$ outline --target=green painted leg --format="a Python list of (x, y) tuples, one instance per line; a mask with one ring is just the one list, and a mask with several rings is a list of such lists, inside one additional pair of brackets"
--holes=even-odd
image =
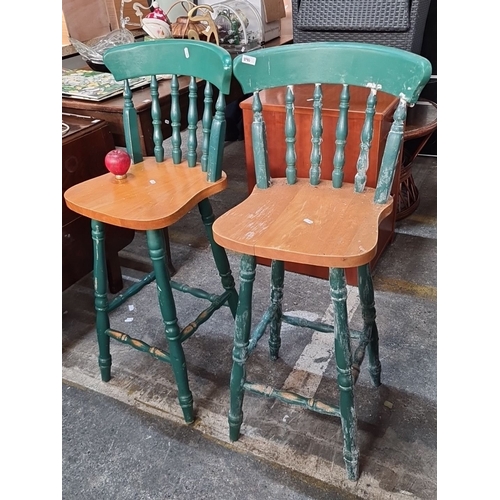
[(362, 307), (362, 313), (364, 324), (364, 331), (367, 338), (367, 346), (369, 365), (369, 370), (373, 384), (377, 387), (381, 384), (381, 366), (379, 356), (379, 342), (378, 331), (376, 323), (376, 314), (373, 283), (368, 263), (367, 265), (358, 267), (358, 284), (360, 300)]
[(93, 243), (94, 257), (94, 266), (93, 270), (94, 282), (94, 299), (96, 315), (96, 330), (99, 350), (98, 361), (101, 374), (101, 378), (104, 382), (108, 382), (111, 377), (111, 365), (112, 361), (110, 351), (110, 339), (106, 332), (110, 326), (108, 311), (107, 284), (107, 275), (105, 245), (105, 233), (104, 224), (95, 220), (91, 220), (91, 231)]
[(239, 299), (235, 322), (234, 344), (232, 357), (233, 361), (230, 383), (230, 409), (228, 419), (230, 440), (234, 441), (238, 440), (243, 417), (242, 409), (244, 393), (244, 385), (246, 378), (246, 371), (245, 364), (248, 358), (248, 351), (249, 339), (251, 328), (253, 283), (255, 279), (256, 261), (256, 257), (244, 255), (241, 257), (240, 272), (240, 286)]
[(235, 286), (235, 282), (230, 267), (227, 255), (226, 250), (214, 241), (212, 228), (215, 218), (209, 199), (203, 199), (198, 205), (207, 236), (209, 240), (216, 265), (221, 279), (222, 285), (225, 290), (231, 290), (231, 295), (227, 301), (234, 319), (236, 317), (236, 313), (238, 300), (238, 295)]
[(282, 305), (284, 278), (284, 261), (272, 261), (271, 286), (271, 302), (274, 307), (274, 311), (273, 318), (270, 324), (270, 335), (269, 340), (270, 358), (274, 360), (278, 359), (281, 342), (280, 332), (281, 330)]
[(344, 270), (331, 268), (329, 273), (330, 287), (333, 309), (333, 320), (335, 332), (335, 355), (337, 367), (337, 378), (340, 396), (340, 409), (344, 443), (343, 455), (346, 466), (348, 480), (357, 480), (359, 476), (359, 452), (357, 446), (357, 421), (354, 403), (354, 384), (351, 369), (352, 362), (346, 305), (347, 291)]
[(167, 269), (164, 234), (162, 230), (153, 230), (146, 232), (149, 251), (155, 273), (160, 308), (164, 324), (166, 337), (169, 345), (170, 360), (177, 386), (179, 403), (182, 409), (186, 423), (192, 423), (194, 420), (193, 407), (193, 398), (189, 386), (187, 372), (186, 362), (181, 342), (181, 334), (176, 315), (176, 311), (174, 299)]

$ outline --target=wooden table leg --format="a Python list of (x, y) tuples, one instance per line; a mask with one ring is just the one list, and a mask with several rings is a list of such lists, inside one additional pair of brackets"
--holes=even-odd
[(397, 206), (396, 221), (406, 218), (418, 208), (420, 202), (418, 189), (412, 174), (412, 165), (415, 159), (421, 151), (428, 141), (437, 127), (437, 104), (431, 101), (424, 99), (419, 101), (413, 108), (409, 108), (404, 137), (403, 154), (400, 177), (400, 185)]
[(165, 245), (166, 255), (167, 265), (170, 276), (173, 276), (176, 272), (176, 270), (173, 264), (171, 256), (171, 252), (169, 236), (168, 228), (164, 228)]
[(409, 216), (418, 208), (420, 200), (418, 189), (413, 177), (412, 170), (412, 166), (413, 162), (428, 141), (432, 133), (418, 139), (414, 139), (410, 142), (420, 141), (416, 146), (412, 144), (411, 151), (406, 143), (403, 147), (403, 162), (401, 168), (400, 181), (400, 185), (397, 208), (396, 219), (398, 221)]
[(110, 293), (115, 294), (120, 292), (123, 288), (123, 281), (120, 263), (119, 261), (118, 252), (113, 252), (112, 254), (108, 254), (106, 259), (106, 263), (108, 276), (108, 285)]

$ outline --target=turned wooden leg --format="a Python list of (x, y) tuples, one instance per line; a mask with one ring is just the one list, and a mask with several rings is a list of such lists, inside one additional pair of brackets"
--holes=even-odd
[(174, 374), (178, 391), (178, 398), (186, 423), (192, 423), (194, 420), (193, 403), (193, 397), (189, 387), (186, 362), (184, 353), (181, 342), (181, 332), (178, 324), (174, 299), (167, 269), (164, 234), (163, 230), (151, 230), (146, 232), (148, 248), (155, 272), (159, 303), (162, 316), (164, 322), (165, 334), (169, 345), (170, 361)]
[(360, 302), (362, 306), (362, 313), (364, 325), (363, 336), (366, 340), (367, 346), (369, 366), (369, 370), (373, 384), (378, 387), (381, 383), (381, 365), (379, 357), (379, 342), (378, 331), (376, 323), (376, 314), (373, 283), (370, 270), (368, 264), (358, 267), (358, 283)]
[(99, 350), (98, 361), (101, 374), (101, 379), (105, 382), (109, 381), (111, 377), (111, 368), (110, 339), (106, 332), (110, 326), (108, 311), (107, 282), (106, 254), (105, 249), (105, 231), (104, 224), (95, 220), (91, 220), (94, 262), (93, 270), (94, 282), (94, 299), (96, 315), (96, 330)]
[(170, 244), (168, 227), (167, 227), (163, 229), (163, 230), (165, 242), (165, 247), (166, 257), (167, 267), (171, 276), (173, 276), (176, 272), (176, 270), (173, 264), (171, 254), (171, 249)]
[(354, 400), (354, 383), (351, 368), (352, 361), (347, 314), (347, 291), (344, 270), (331, 268), (329, 274), (330, 288), (333, 310), (333, 319), (335, 334), (335, 355), (337, 367), (337, 379), (339, 390), (341, 421), (344, 441), (343, 454), (348, 479), (357, 480), (359, 476), (359, 453), (357, 445), (357, 421)]
[(123, 281), (121, 268), (119, 260), (118, 252), (107, 252), (107, 256), (106, 263), (107, 267), (108, 281), (109, 291), (114, 294), (119, 293), (123, 288)]
[(236, 291), (234, 278), (232, 274), (226, 250), (215, 242), (213, 235), (213, 228), (212, 228), (215, 218), (212, 207), (209, 200), (205, 199), (198, 204), (199, 210), (205, 229), (207, 237), (210, 243), (212, 252), (216, 266), (218, 270), (222, 285), (225, 290), (232, 291), (228, 299), (228, 304), (234, 319), (236, 317), (236, 313), (238, 300), (238, 295)]
[(240, 287), (238, 304), (235, 322), (233, 354), (232, 353), (233, 361), (230, 383), (230, 409), (228, 419), (230, 440), (234, 441), (238, 440), (243, 417), (242, 409), (244, 394), (244, 385), (246, 378), (246, 369), (245, 364), (248, 358), (248, 351), (249, 339), (251, 328), (252, 296), (256, 267), (256, 258), (252, 256), (243, 255), (241, 259), (240, 270)]
[(278, 359), (280, 346), (281, 346), (281, 338), (280, 334), (281, 330), (282, 304), (284, 280), (284, 261), (272, 261), (271, 280), (271, 302), (274, 312), (272, 320), (270, 324), (270, 333), (269, 340), (270, 358), (274, 360)]

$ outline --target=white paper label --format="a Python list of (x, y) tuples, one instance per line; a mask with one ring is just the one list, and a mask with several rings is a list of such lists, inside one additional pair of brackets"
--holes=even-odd
[(247, 64), (253, 65), (253, 67), (256, 63), (256, 58), (248, 55), (243, 55), (242, 59), (242, 63)]

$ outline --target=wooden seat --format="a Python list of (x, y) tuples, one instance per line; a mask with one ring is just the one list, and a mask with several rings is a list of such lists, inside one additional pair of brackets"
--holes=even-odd
[[(129, 44), (111, 49), (104, 55), (104, 62), (117, 80), (124, 80), (124, 104), (123, 119), (127, 150), (133, 162), (124, 179), (108, 173), (73, 186), (64, 195), (68, 208), (91, 219), (94, 254), (94, 269), (96, 324), (99, 350), (98, 360), (103, 382), (111, 378), (110, 338), (114, 339), (140, 351), (147, 352), (154, 358), (171, 364), (178, 389), (178, 398), (186, 423), (194, 422), (193, 399), (189, 386), (183, 343), (222, 306), (228, 305), (234, 317), (236, 311), (237, 293), (225, 250), (213, 241), (212, 227), (214, 216), (209, 197), (227, 188), (226, 174), (221, 170), (225, 131), (225, 97), (229, 92), (232, 70), (231, 56), (222, 48), (206, 42), (168, 39)], [(171, 280), (166, 263), (165, 229), (180, 219), (197, 205), (215, 260), (214, 269), (220, 276), (222, 286), (218, 295)], [(115, 298), (108, 297), (105, 255), (105, 224), (145, 231), (153, 271)], [(160, 307), (169, 351), (147, 344), (130, 333), (111, 328), (109, 313), (155, 279)], [(142, 157), (136, 114), (128, 79), (151, 75), (152, 127), (155, 157)], [(208, 302), (207, 307), (182, 329), (178, 323), (173, 290), (189, 294)], [(190, 76), (189, 93), (187, 147), (184, 160), (181, 139), (181, 115), (178, 75)], [(156, 75), (172, 74), (172, 104), (170, 116), (161, 116), (158, 95), (158, 81)], [(172, 157), (166, 159), (161, 130), (162, 120), (169, 120), (172, 127), (171, 145)], [(204, 107), (200, 123), (198, 115), (198, 87), (203, 93)], [(202, 129), (201, 141), (198, 145), (198, 128)]]
[[(230, 386), (229, 432), (231, 441), (238, 440), (243, 419), (243, 399), (246, 391), (341, 418), (344, 440), (343, 454), (348, 478), (355, 481), (359, 476), (359, 458), (354, 389), (366, 351), (372, 380), (376, 387), (381, 384), (381, 368), (378, 352), (378, 334), (375, 318), (374, 293), (369, 264), (376, 252), (380, 222), (394, 210), (391, 188), (400, 155), (407, 106), (414, 104), (431, 74), (431, 64), (423, 57), (398, 49), (369, 44), (334, 42), (317, 42), (257, 50), (234, 58), (233, 72), (245, 93), (253, 93), (252, 144), (257, 184), (248, 198), (218, 218), (213, 227), (215, 240), (227, 249), (241, 254), (239, 299), (234, 334), (233, 363)], [(247, 379), (246, 362), (269, 326), (270, 359), (277, 360), (282, 341), (280, 333), (282, 322), (331, 334), (337, 368), (339, 404), (328, 403)], [(334, 324), (308, 320), (283, 313), (282, 298), (286, 293), (284, 261), (328, 267)], [(264, 124), (259, 90), (287, 86), (285, 101), (286, 113), (284, 128), (286, 168), (281, 178), (271, 178), (267, 150), (274, 146), (266, 141), (266, 128), (277, 124)], [(397, 96), (399, 100), (385, 146), (376, 187), (366, 188), (366, 171), (371, 167), (368, 162), (378, 90)], [(369, 88), (354, 182), (343, 182), (350, 90), (355, 86)], [(308, 170), (309, 178), (298, 178), (297, 171), (304, 171), (304, 165), (297, 166), (296, 131), (294, 111), (294, 85), (314, 84), (310, 98), (313, 104)], [(333, 131), (324, 137), (335, 137), (335, 152), (332, 165), (323, 165), (321, 151), (323, 138), (322, 103), (322, 84), (341, 84), (338, 120)], [(261, 319), (252, 323), (252, 299), (258, 257), (272, 260), (270, 304)], [(345, 268), (357, 268), (359, 294), (364, 326), (361, 332), (350, 331), (347, 319)], [(321, 169), (330, 169), (331, 175), (321, 176)]]
[[(335, 197), (331, 196), (331, 187), (326, 182), (313, 187), (307, 179), (298, 179), (294, 185), (288, 185), (285, 178), (272, 180), (273, 197), (271, 205), (267, 190), (255, 189), (251, 196), (224, 216), (217, 228), (217, 241), (225, 247), (238, 252), (259, 257), (298, 263), (330, 267), (355, 267), (365, 264), (375, 256), (377, 241), (377, 228), (381, 219), (390, 214), (392, 207), (392, 198), (385, 204), (373, 204), (374, 188), (368, 188), (357, 197), (352, 196), (352, 185), (346, 184), (339, 189)], [(345, 218), (349, 218), (350, 224), (345, 224)], [(249, 218), (248, 213), (256, 216)]]
[[(175, 223), (200, 202), (209, 197), (224, 190), (227, 186), (227, 177), (223, 171), (218, 181), (208, 182), (207, 175), (199, 166), (190, 169), (186, 160), (177, 165), (170, 159), (159, 163), (153, 158), (145, 158), (142, 162), (135, 164), (124, 179), (120, 180), (110, 173), (97, 178), (92, 182), (82, 183), (67, 193), (66, 198), (67, 205), (72, 209), (90, 218), (114, 225), (139, 230), (162, 229)], [(95, 197), (97, 192), (101, 193), (99, 197)]]

